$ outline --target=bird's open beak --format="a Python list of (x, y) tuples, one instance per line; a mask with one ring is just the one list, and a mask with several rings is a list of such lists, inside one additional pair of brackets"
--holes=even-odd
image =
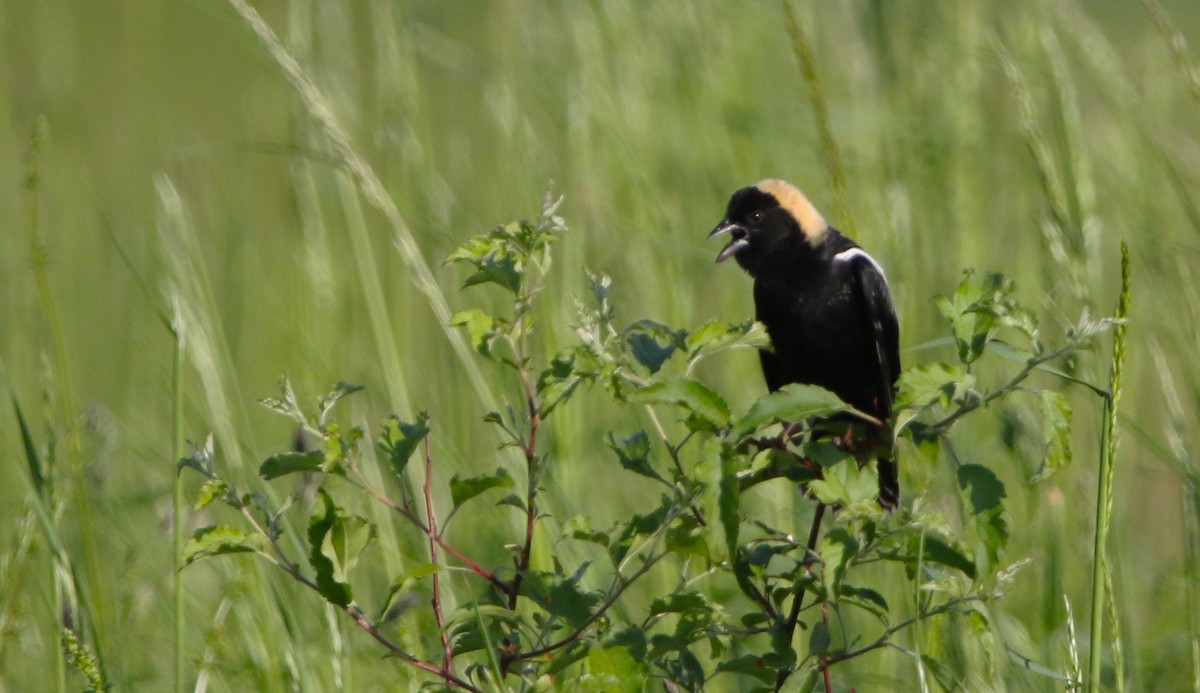
[(710, 239), (727, 234), (731, 236), (731, 241), (722, 249), (715, 261), (719, 263), (734, 255), (749, 245), (748, 234), (742, 226), (724, 219), (706, 238)]

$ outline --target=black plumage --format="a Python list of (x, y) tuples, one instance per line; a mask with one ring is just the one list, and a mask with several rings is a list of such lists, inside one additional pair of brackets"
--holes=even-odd
[(729, 235), (730, 241), (717, 257), (718, 263), (732, 256), (754, 279), (755, 317), (765, 325), (772, 342), (772, 350), (761, 352), (762, 369), (769, 389), (774, 391), (790, 383), (814, 384), (829, 389), (851, 405), (885, 423), (871, 432), (868, 448), (885, 450), (878, 458), (881, 506), (891, 509), (898, 503), (899, 486), (886, 423), (892, 413), (892, 398), (900, 368), (897, 321), (884, 274), (877, 262), (853, 241), (829, 226), (799, 189), (784, 181), (772, 179), (741, 189), (732, 196), (724, 218), (708, 237)]

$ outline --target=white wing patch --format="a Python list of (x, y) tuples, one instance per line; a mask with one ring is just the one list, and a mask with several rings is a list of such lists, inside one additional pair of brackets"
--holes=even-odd
[(849, 262), (857, 257), (861, 257), (867, 260), (884, 279), (886, 284), (886, 276), (883, 269), (867, 252), (860, 248), (854, 247), (838, 253), (834, 256), (834, 260), (840, 262)]

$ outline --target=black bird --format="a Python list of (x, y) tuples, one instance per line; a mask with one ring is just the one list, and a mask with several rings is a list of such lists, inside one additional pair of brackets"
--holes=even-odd
[(897, 320), (882, 267), (862, 248), (832, 227), (798, 189), (784, 180), (770, 179), (738, 190), (731, 198), (724, 218), (708, 236), (730, 236), (730, 240), (717, 257), (718, 263), (732, 257), (753, 277), (756, 318), (766, 326), (774, 351), (760, 351), (762, 370), (771, 392), (791, 383), (813, 384), (830, 390), (849, 404), (884, 423), (870, 435), (869, 446), (887, 450), (877, 461), (880, 488), (879, 503), (888, 510), (897, 507), (899, 487), (887, 422), (891, 414), (894, 389), (900, 369)]

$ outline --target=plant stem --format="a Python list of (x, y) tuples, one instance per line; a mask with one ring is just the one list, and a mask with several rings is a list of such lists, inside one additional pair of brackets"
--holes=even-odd
[[(431, 488), (432, 462), (430, 436), (426, 435), (424, 439), (425, 467), (425, 475), (423, 487), (429, 533), (429, 540), (430, 560), (435, 566), (439, 564), (437, 539), (433, 538), (437, 535), (436, 518), (433, 505)], [(448, 632), (446, 631), (442, 606), (439, 573), (435, 571), (431, 577), (432, 583), (432, 606), (443, 646), (443, 668), (447, 671), (451, 671), (452, 659), (452, 649), (450, 645)]]
[(1121, 291), (1115, 316), (1118, 321), (1115, 328), (1109, 394), (1105, 401), (1101, 438), (1093, 557), (1088, 691), (1098, 691), (1102, 669), (1102, 651), (1105, 574), (1107, 563), (1106, 550), (1112, 504), (1112, 483), (1116, 443), (1115, 431), (1125, 350), (1126, 318), (1128, 314), (1130, 295), (1130, 271), (1128, 247), (1121, 243)]
[[(173, 483), (173, 554), (174, 574), (173, 588), (174, 592), (174, 644), (175, 648), (174, 671), (175, 693), (182, 693), (186, 690), (185, 681), (185, 592), (183, 579), (182, 558), (184, 539), (184, 515), (185, 499), (182, 475), (176, 468)], [(172, 454), (175, 462), (184, 457), (183, 390), (182, 382), (185, 359), (185, 349), (181, 325), (177, 322), (170, 326), (174, 340), (174, 358), (172, 382), (173, 394), (172, 427)], [(182, 319), (177, 313), (177, 321)]]
[[(355, 622), (361, 629), (365, 631), (394, 655), (416, 668), (439, 677), (448, 684), (476, 693), (483, 693), (482, 690), (457, 677), (446, 667), (439, 667), (424, 661), (410, 654), (381, 633), (375, 623), (368, 618), (358, 607), (352, 603), (347, 605), (334, 604)], [(266, 537), (275, 556), (259, 553), (274, 563), (300, 584), (320, 594), (320, 587), (311, 579), (302, 573), (294, 562), (290, 560), (279, 545), (273, 531), (262, 527), (255, 519), (248, 508), (242, 507), (242, 514), (259, 533)]]
[[(784, 629), (785, 641), (791, 643), (802, 607), (804, 596), (808, 590), (804, 590), (795, 596), (788, 616), (783, 625)], [(815, 553), (815, 549), (826, 505), (818, 501), (806, 546), (805, 559), (806, 565), (809, 557)], [(780, 690), (787, 679), (794, 671), (794, 669), (784, 669), (779, 672), (776, 682), (776, 691)]]
[(523, 447), (527, 473), (526, 519), (524, 540), (517, 564), (517, 569), (511, 587), (508, 604), (510, 610), (515, 609), (524, 575), (530, 567), (533, 535), (537, 516), (536, 498), (539, 473), (536, 455), (536, 449), (540, 420), (540, 414), (525, 364), (524, 352), (518, 361), (521, 365), (519, 371), (529, 417), (529, 436)]

